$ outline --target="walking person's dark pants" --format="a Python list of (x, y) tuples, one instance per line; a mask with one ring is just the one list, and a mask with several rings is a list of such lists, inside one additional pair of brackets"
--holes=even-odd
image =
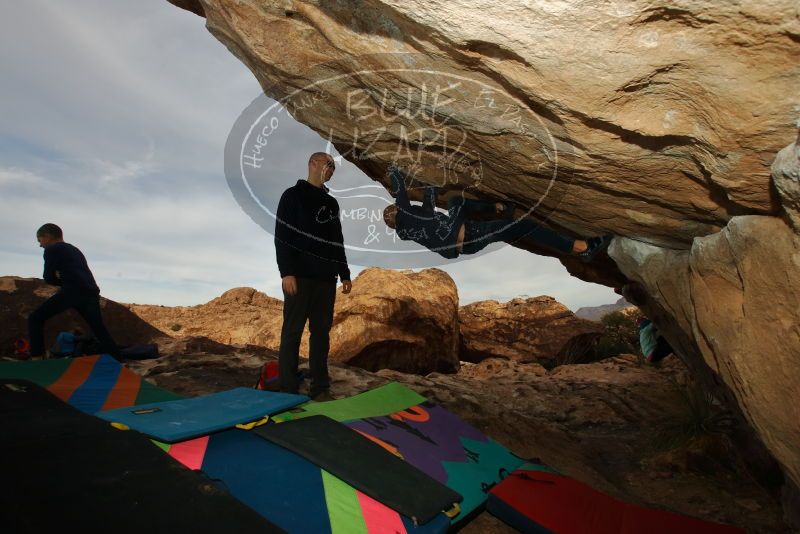
[(310, 396), (314, 396), (329, 389), (330, 382), (328, 372), (329, 333), (333, 322), (333, 313), (336, 294), (336, 282), (333, 278), (329, 281), (297, 277), (297, 293), (291, 297), (284, 292), (283, 321), (279, 354), (279, 373), (281, 392), (297, 393), (299, 385), (297, 375), (300, 342), (306, 320), (308, 320), (310, 333), (309, 346), (309, 363), (311, 378)]
[(95, 293), (60, 290), (32, 312), (28, 319), (28, 324), (31, 356), (40, 356), (45, 353), (44, 340), (44, 324), (48, 319), (69, 309), (75, 309), (84, 319), (99, 342), (101, 351), (116, 356), (118, 347), (104, 325), (99, 304), (99, 295)]

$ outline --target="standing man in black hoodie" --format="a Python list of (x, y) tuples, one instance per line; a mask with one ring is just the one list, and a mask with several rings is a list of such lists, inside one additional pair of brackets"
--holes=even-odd
[(117, 355), (117, 346), (104, 325), (99, 304), (99, 289), (89, 268), (85, 257), (79, 249), (63, 240), (63, 233), (60, 227), (50, 222), (39, 228), (36, 235), (38, 243), (44, 250), (44, 269), (43, 278), (48, 284), (60, 286), (60, 290), (31, 313), (28, 320), (31, 358), (44, 355), (43, 327), (46, 321), (50, 318), (69, 309), (75, 309), (85, 320), (100, 343), (101, 351), (112, 355)]
[(330, 180), (335, 170), (334, 160), (328, 153), (316, 152), (309, 158), (307, 179), (299, 181), (283, 193), (277, 211), (275, 234), (276, 255), (284, 292), (283, 322), (279, 355), (280, 390), (284, 392), (297, 393), (299, 386), (297, 376), (300, 342), (305, 323), (309, 322), (310, 337), (309, 361), (311, 377), (310, 396), (317, 401), (331, 400), (327, 361), (329, 349), (329, 333), (332, 325), (337, 275), (343, 283), (343, 294), (349, 294), (352, 286), (344, 247), (338, 202), (328, 192), (325, 182)]

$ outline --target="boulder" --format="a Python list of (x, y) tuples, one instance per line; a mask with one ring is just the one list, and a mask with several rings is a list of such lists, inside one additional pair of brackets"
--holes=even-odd
[(436, 182), (483, 197), (505, 197), (549, 215), (548, 223), (583, 236), (600, 232), (639, 236), (660, 244), (688, 247), (693, 237), (718, 231), (731, 216), (747, 213), (774, 214), (780, 209), (770, 190), (769, 164), (790, 136), (796, 115), (800, 27), (794, 1), (723, 3), (706, 0), (638, 0), (622, 3), (529, 2), (388, 0), (322, 2), (296, 0), (173, 0), (176, 4), (205, 16), (207, 29), (252, 71), (269, 97), (284, 101), (290, 114), (331, 141), (340, 153), (380, 181), (387, 164), (406, 146), (423, 182)]
[(127, 305), (132, 312), (170, 337), (203, 336), (223, 344), (251, 344), (259, 332), (279, 330), (282, 320), (282, 301), (251, 288), (241, 287), (229, 290), (218, 297), (204, 304), (193, 306), (168, 306), (131, 304)]
[(793, 480), (800, 480), (800, 410), (793, 400), (800, 398), (800, 239), (782, 219), (762, 216), (742, 216), (733, 218), (722, 232), (697, 239), (689, 251), (669, 250), (626, 239), (616, 239), (609, 250), (623, 272), (647, 291), (650, 300), (642, 306), (645, 313), (657, 318), (664, 334), (683, 355), (696, 374), (717, 377), (733, 406), (738, 406), (742, 415), (756, 430), (773, 455), (782, 463)]
[(361, 272), (353, 282), (353, 291), (348, 295), (337, 295), (333, 326), (331, 330), (331, 360), (374, 371), (386, 368), (412, 373), (424, 374), (434, 371), (451, 372), (458, 369), (458, 294), (455, 284), (448, 274), (439, 269), (427, 269), (417, 272), (369, 268)]
[(481, 301), (462, 306), (459, 310), (459, 324), (461, 336), (460, 358), (465, 361), (478, 362), (484, 359), (499, 357), (524, 362), (552, 361), (565, 350), (570, 342), (576, 343), (576, 338), (598, 338), (604, 328), (599, 324), (576, 317), (567, 307), (548, 296), (526, 298), (516, 298), (503, 304), (493, 300)]

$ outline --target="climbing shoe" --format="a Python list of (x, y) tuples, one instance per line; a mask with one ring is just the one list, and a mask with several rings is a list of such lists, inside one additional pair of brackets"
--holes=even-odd
[(613, 238), (612, 234), (604, 236), (591, 238), (587, 241), (587, 249), (583, 252), (577, 255), (583, 262), (589, 262), (593, 260), (597, 254), (606, 250), (610, 244)]

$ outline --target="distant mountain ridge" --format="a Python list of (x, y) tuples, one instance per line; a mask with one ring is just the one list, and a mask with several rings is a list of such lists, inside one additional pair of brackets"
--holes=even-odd
[(589, 307), (581, 307), (574, 313), (577, 317), (593, 321), (600, 321), (604, 316), (616, 311), (631, 307), (634, 307), (623, 297), (614, 303), (599, 306)]

